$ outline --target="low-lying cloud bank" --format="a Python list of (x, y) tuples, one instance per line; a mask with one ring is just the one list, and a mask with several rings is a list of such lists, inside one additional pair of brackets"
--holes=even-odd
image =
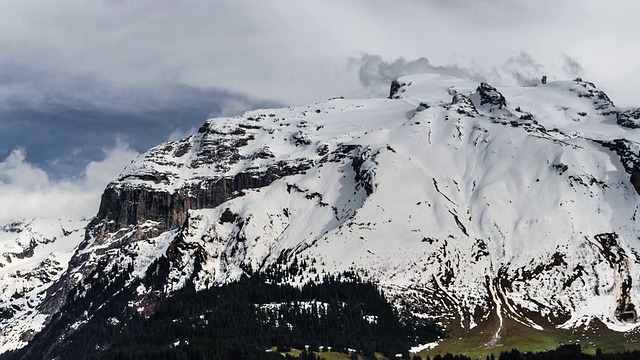
[(390, 83), (393, 79), (403, 75), (421, 73), (433, 73), (484, 82), (489, 82), (497, 86), (502, 85), (508, 85), (531, 86), (540, 83), (541, 76), (546, 75), (550, 80), (572, 78), (585, 75), (584, 69), (576, 59), (564, 54), (554, 63), (541, 64), (531, 54), (521, 51), (496, 66), (487, 69), (476, 65), (453, 64), (447, 65), (435, 65), (426, 56), (413, 60), (408, 60), (403, 57), (392, 60), (385, 60), (381, 55), (365, 53), (360, 56), (347, 59), (348, 67), (353, 71), (357, 71), (359, 83), (364, 88), (379, 95), (388, 88)]
[(115, 145), (111, 148), (104, 150), (104, 157), (98, 161), (93, 161), (88, 164), (80, 176), (76, 178), (64, 178), (60, 180), (51, 179), (45, 171), (29, 162), (24, 149), (14, 149), (0, 164), (0, 197), (4, 206), (0, 207), (0, 224), (4, 224), (12, 221), (42, 217), (47, 218), (89, 218), (95, 215), (99, 206), (100, 196), (106, 185), (128, 164), (139, 154), (120, 141), (116, 141)]

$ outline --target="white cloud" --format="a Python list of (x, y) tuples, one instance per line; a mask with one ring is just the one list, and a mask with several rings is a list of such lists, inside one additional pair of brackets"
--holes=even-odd
[(226, 117), (231, 117), (241, 115), (245, 112), (252, 109), (251, 104), (248, 104), (247, 102), (240, 99), (232, 99), (223, 103), (220, 110), (219, 116)]
[(70, 75), (92, 77), (121, 86), (175, 83), (199, 87), (216, 87), (262, 99), (270, 99), (290, 104), (317, 101), (339, 95), (358, 96), (358, 76), (345, 72), (344, 59), (363, 53), (378, 54), (387, 59), (428, 57), (432, 64), (459, 64), (465, 68), (501, 66), (504, 60), (525, 51), (542, 64), (550, 66), (566, 53), (578, 61), (591, 80), (612, 85), (616, 93), (625, 101), (637, 98), (640, 92), (634, 82), (638, 70), (634, 60), (640, 57), (640, 24), (635, 18), (640, 9), (640, 2), (628, 1), (612, 4), (596, 0), (581, 1), (579, 6), (573, 1), (473, 0), (441, 1), (437, 0), (392, 2), (380, 0), (364, 1), (313, 0), (305, 1), (284, 0), (279, 2), (221, 0), (180, 2), (168, 1), (40, 1), (0, 3), (0, 65), (10, 61), (25, 64), (35, 73), (55, 73), (62, 79)]
[(195, 133), (197, 129), (193, 127), (187, 130), (180, 128), (176, 129), (169, 135), (167, 140), (171, 141), (175, 141), (183, 139)]
[(101, 194), (105, 187), (137, 154), (120, 141), (111, 149), (105, 149), (104, 156), (102, 160), (89, 163), (81, 177), (73, 179), (52, 180), (46, 172), (29, 163), (24, 149), (16, 149), (0, 163), (0, 198), (5, 206), (0, 207), (0, 224), (16, 220), (39, 217), (54, 218), (91, 218), (97, 211)]
[(377, 95), (381, 95), (388, 92), (391, 81), (396, 78), (403, 75), (421, 73), (434, 73), (475, 80), (480, 81), (486, 81), (487, 77), (480, 73), (455, 65), (443, 65), (437, 66), (432, 64), (426, 57), (422, 57), (415, 60), (408, 60), (402, 57), (391, 61), (385, 61), (381, 55), (376, 55), (365, 53), (359, 58), (351, 58), (348, 60), (349, 66), (357, 69), (360, 84)]
[(531, 86), (540, 82), (542, 75), (547, 75), (551, 80), (573, 78), (580, 76), (585, 72), (579, 61), (564, 54), (553, 62), (549, 62), (546, 66), (540, 63), (529, 53), (522, 51), (490, 68), (484, 68), (478, 64), (470, 65), (453, 64), (443, 65), (434, 65), (425, 57), (412, 60), (401, 57), (393, 60), (386, 60), (380, 55), (364, 53), (359, 59), (355, 57), (348, 59), (349, 67), (357, 71), (360, 83), (365, 88), (376, 95), (382, 96), (388, 93), (390, 83), (393, 79), (406, 74), (425, 73), (434, 73), (469, 79), (479, 82), (486, 81), (496, 86), (505, 85)]
[(31, 165), (26, 162), (26, 155), (24, 149), (15, 149), (0, 165), (0, 186), (3, 186), (13, 184), (19, 184), (20, 187), (37, 191), (48, 188), (50, 184), (48, 176), (44, 171)]

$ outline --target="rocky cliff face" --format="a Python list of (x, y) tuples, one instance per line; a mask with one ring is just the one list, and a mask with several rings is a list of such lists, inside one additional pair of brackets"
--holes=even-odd
[(111, 184), (105, 191), (102, 196), (101, 204), (96, 217), (102, 224), (101, 232), (114, 232), (126, 227), (147, 221), (157, 222), (156, 228), (157, 232), (149, 235), (157, 235), (161, 232), (180, 227), (186, 221), (188, 210), (192, 209), (213, 208), (232, 198), (242, 194), (242, 190), (263, 187), (280, 177), (280, 170), (275, 168), (262, 175), (241, 173), (231, 177), (211, 180), (205, 180), (176, 190), (172, 193), (134, 187), (128, 187), (118, 188), (115, 184)]
[[(528, 88), (504, 88), (443, 76), (427, 74), (403, 77), (392, 82), (389, 99), (333, 100), (303, 107), (254, 111), (237, 118), (209, 119), (196, 133), (182, 140), (159, 145), (138, 158), (105, 190), (99, 210), (60, 281), (50, 288), (40, 310), (51, 315), (91, 294), (97, 279), (113, 279), (126, 272), (125, 286), (137, 286), (128, 306), (131, 311), (153, 312), (153, 298), (165, 297), (189, 283), (199, 290), (273, 268), (285, 269), (302, 258), (314, 263), (282, 281), (304, 283), (323, 273), (354, 272), (381, 285), (398, 308), (441, 322), (445, 327), (471, 329), (484, 324), (500, 323), (487, 342), (494, 345), (504, 333), (503, 320), (508, 318), (534, 330), (549, 326), (575, 327), (597, 319), (613, 330), (625, 331), (636, 326), (640, 301), (640, 250), (636, 217), (640, 202), (640, 134), (618, 120), (627, 116), (594, 84), (578, 79)], [(160, 288), (139, 283), (152, 271), (164, 280)], [(89, 310), (67, 325), (71, 332), (92, 316)], [(159, 273), (158, 258), (166, 267)]]
[(640, 128), (640, 108), (632, 108), (630, 109), (622, 109), (617, 112), (617, 124), (624, 127), (631, 129), (635, 129)]
[[(182, 227), (187, 221), (189, 210), (213, 208), (233, 198), (244, 195), (244, 190), (263, 187), (280, 178), (305, 172), (313, 161), (306, 159), (281, 159), (274, 161), (275, 157), (265, 145), (246, 154), (240, 153), (257, 134), (273, 132), (255, 124), (266, 114), (260, 114), (244, 123), (229, 119), (221, 121), (210, 121), (201, 127), (196, 134), (180, 141), (166, 143), (152, 149), (124, 170), (117, 180), (108, 185), (103, 194), (98, 212), (87, 228), (85, 239), (71, 260), (74, 273), (67, 273), (52, 289), (52, 294), (42, 306), (45, 312), (54, 313), (64, 304), (71, 289), (78, 284), (78, 279), (82, 279), (105, 265), (105, 261), (113, 261), (107, 254), (120, 251), (126, 246), (157, 237), (165, 232)], [(295, 147), (300, 145), (299, 133), (290, 134), (290, 141)], [(265, 163), (262, 167), (249, 166), (255, 162)]]

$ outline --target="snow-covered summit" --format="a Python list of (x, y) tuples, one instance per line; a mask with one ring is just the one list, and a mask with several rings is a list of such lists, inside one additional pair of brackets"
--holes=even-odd
[[(196, 133), (184, 139), (161, 144), (136, 159), (106, 189), (96, 218), (45, 308), (54, 311), (79, 296), (67, 298), (72, 286), (91, 285), (90, 274), (129, 271), (140, 277), (160, 255), (170, 260), (164, 291), (168, 294), (190, 282), (200, 289), (306, 258), (315, 264), (285, 281), (300, 283), (316, 278), (320, 273), (355, 272), (382, 285), (397, 306), (454, 327), (469, 328), (498, 319), (494, 340), (503, 336), (502, 326), (505, 316), (537, 330), (550, 325), (573, 327), (597, 318), (614, 330), (627, 330), (636, 327), (640, 302), (640, 247), (636, 217), (640, 205), (639, 130), (630, 125), (636, 112), (616, 108), (606, 94), (584, 80), (551, 82), (534, 87), (503, 87), (433, 74), (404, 76), (391, 83), (390, 99), (334, 99), (308, 106), (250, 111), (239, 117), (209, 119)], [(131, 306), (152, 301), (141, 288)]]
[[(457, 295), (456, 306), (489, 309), (490, 300), (485, 277), (500, 279), (510, 274), (510, 287), (502, 290), (516, 306), (578, 315), (580, 300), (615, 290), (615, 279), (636, 270), (634, 261), (610, 274), (595, 266), (607, 260), (593, 247), (597, 236), (608, 234), (625, 253), (635, 254), (634, 220), (637, 196), (623, 161), (635, 163), (639, 132), (617, 125), (614, 103), (591, 83), (580, 80), (552, 82), (532, 88), (500, 88), (441, 75), (423, 74), (401, 77), (392, 84), (391, 99), (344, 100), (336, 99), (306, 107), (252, 111), (241, 117), (208, 120), (196, 134), (179, 141), (163, 144), (142, 155), (110, 186), (120, 197), (131, 188), (171, 195), (165, 199), (176, 221), (166, 221), (166, 214), (150, 212), (148, 216), (128, 217), (124, 223), (118, 207), (117, 226), (134, 225), (143, 220), (160, 221), (168, 231), (191, 219), (190, 226), (228, 208), (238, 215), (232, 227), (208, 220), (202, 223), (224, 246), (209, 256), (239, 244), (230, 234), (254, 235), (234, 265), (260, 267), (287, 249), (308, 252), (330, 264), (328, 271), (345, 270), (355, 265), (388, 285), (435, 287)], [(552, 261), (553, 257), (562, 256), (562, 263), (540, 274), (522, 275)], [(224, 269), (231, 264), (218, 264), (205, 283), (228, 277)], [(609, 301), (609, 310), (595, 315), (616, 324), (616, 303)], [(155, 205), (151, 202), (133, 202), (137, 216)], [(407, 269), (402, 264), (409, 258), (432, 266)], [(584, 281), (597, 283), (603, 289), (572, 285)], [(625, 151), (612, 149), (614, 141), (621, 141)], [(585, 260), (594, 264), (590, 271), (582, 270)], [(187, 209), (215, 208), (196, 214)], [(555, 272), (565, 273), (561, 282)]]

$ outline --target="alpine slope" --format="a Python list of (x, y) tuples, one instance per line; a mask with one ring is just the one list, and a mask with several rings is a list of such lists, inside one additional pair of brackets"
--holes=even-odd
[[(100, 207), (60, 278), (51, 285), (36, 309), (46, 319), (86, 295), (95, 277), (112, 278), (126, 271), (132, 279), (144, 277), (150, 265), (162, 256), (170, 262), (161, 295), (139, 284), (129, 306), (145, 313), (155, 297), (166, 296), (192, 282), (200, 290), (233, 281), (245, 275), (286, 268), (303, 259), (312, 265), (282, 280), (296, 285), (320, 278), (319, 274), (355, 273), (379, 284), (398, 310), (440, 323), (445, 328), (471, 329), (491, 321), (498, 324), (489, 336), (488, 347), (505, 336), (501, 326), (508, 320), (540, 332), (549, 327), (571, 329), (597, 321), (613, 331), (626, 332), (637, 327), (640, 302), (640, 225), (636, 219), (640, 202), (640, 109), (616, 107), (604, 92), (585, 80), (556, 81), (532, 87), (498, 87), (443, 75), (417, 74), (394, 79), (388, 98), (351, 99), (337, 98), (307, 106), (251, 111), (237, 117), (208, 119), (194, 135), (154, 147), (135, 160), (105, 189)], [(0, 343), (24, 346), (16, 332), (6, 332)], [(74, 326), (79, 328), (92, 314), (87, 310)]]

